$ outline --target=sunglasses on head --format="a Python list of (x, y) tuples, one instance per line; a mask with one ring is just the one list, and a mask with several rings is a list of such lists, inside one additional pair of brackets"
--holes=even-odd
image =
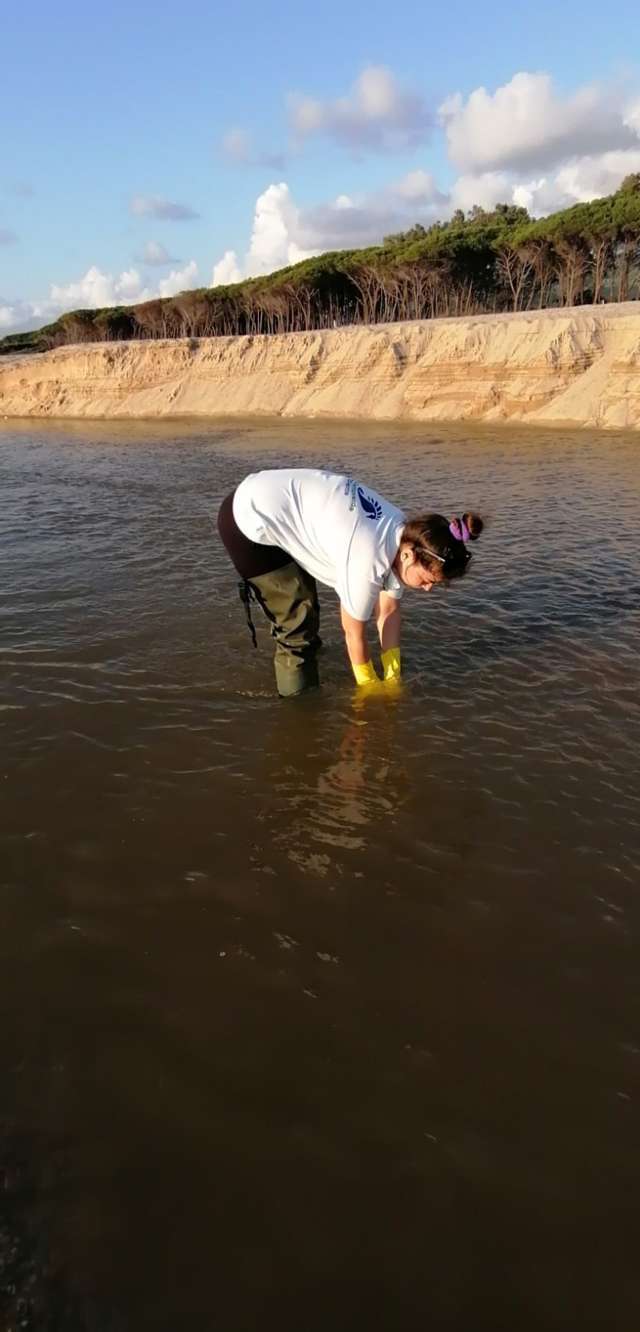
[(443, 568), (442, 570), (445, 575), (449, 575), (453, 572), (465, 568), (468, 563), (472, 558), (472, 554), (464, 546), (464, 564), (460, 565), (459, 560), (459, 551), (449, 552), (445, 556), (441, 556), (426, 546), (422, 546), (421, 551), (433, 558), (442, 564)]

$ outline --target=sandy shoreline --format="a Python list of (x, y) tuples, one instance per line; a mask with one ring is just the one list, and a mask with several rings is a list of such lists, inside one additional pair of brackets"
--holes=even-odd
[(129, 418), (243, 416), (257, 415), (364, 420), (450, 421), (510, 421), (608, 428), (640, 428), (640, 302), (626, 304), (361, 327), (273, 336), (87, 344), (60, 348), (46, 354), (0, 358), (0, 417)]

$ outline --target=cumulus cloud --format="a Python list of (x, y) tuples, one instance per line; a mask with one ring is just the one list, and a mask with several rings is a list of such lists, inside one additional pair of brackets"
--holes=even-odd
[(211, 286), (227, 285), (239, 282), (242, 278), (242, 273), (238, 263), (236, 252), (232, 250), (227, 250), (219, 261), (214, 264), (211, 281)]
[(526, 209), (534, 217), (545, 215), (558, 209), (577, 202), (576, 198), (566, 196), (556, 176), (542, 177), (525, 180), (518, 183), (510, 182), (508, 191), (499, 202), (511, 202)]
[[(213, 270), (213, 284), (238, 281), (245, 276), (257, 276), (298, 261), (309, 256), (301, 249), (298, 239), (300, 214), (292, 198), (287, 183), (281, 182), (272, 184), (258, 197), (255, 207), (250, 245), (242, 267), (234, 250), (227, 250), (220, 261), (215, 264)], [(318, 252), (312, 248), (309, 254)]]
[(450, 158), (461, 171), (479, 172), (508, 168), (520, 171), (550, 167), (571, 157), (633, 147), (637, 142), (637, 132), (629, 119), (636, 111), (626, 107), (620, 93), (595, 85), (587, 85), (568, 97), (557, 96), (549, 74), (520, 72), (492, 94), (482, 87), (472, 92), (466, 100), (458, 93), (446, 99), (439, 108), (440, 121), (445, 130)]
[(151, 240), (146, 243), (140, 257), (142, 263), (151, 266), (162, 266), (177, 262), (176, 258), (170, 255), (165, 246), (153, 240)]
[(455, 180), (450, 193), (451, 204), (466, 211), (477, 204), (489, 210), (500, 202), (511, 202), (526, 208), (534, 216), (542, 216), (577, 203), (586, 202), (615, 192), (626, 175), (640, 171), (640, 145), (635, 149), (613, 151), (576, 158), (565, 163), (553, 171), (532, 175), (496, 171), (476, 174), (463, 174)]
[(54, 320), (63, 313), (75, 309), (91, 309), (138, 303), (157, 296), (166, 297), (197, 286), (198, 270), (195, 260), (191, 260), (183, 268), (172, 271), (155, 289), (145, 284), (136, 268), (127, 269), (116, 275), (103, 271), (96, 265), (91, 266), (82, 277), (67, 284), (51, 284), (48, 297), (33, 302), (0, 300), (0, 329), (5, 333), (30, 330)]
[(45, 318), (39, 304), (21, 300), (9, 300), (0, 296), (0, 336), (20, 331), (27, 331), (41, 326)]
[(295, 237), (298, 226), (299, 213), (293, 201), (287, 184), (282, 182), (269, 186), (259, 197), (256, 203), (250, 246), (246, 262), (246, 271), (250, 276), (269, 272), (279, 267), (305, 257)]
[(283, 169), (285, 164), (284, 154), (264, 152), (255, 148), (252, 135), (247, 131), (239, 127), (233, 127), (222, 138), (222, 151), (225, 157), (238, 165), (266, 167), (270, 169), (279, 171)]
[(244, 260), (240, 260), (235, 250), (228, 250), (213, 268), (212, 285), (222, 284), (269, 272), (320, 253), (380, 242), (385, 234), (410, 227), (419, 220), (427, 224), (446, 211), (448, 206), (447, 196), (439, 191), (431, 174), (425, 171), (414, 171), (385, 187), (376, 194), (370, 194), (358, 199), (342, 194), (331, 200), (305, 209), (297, 206), (285, 181), (272, 184), (256, 200), (250, 245)]
[(432, 175), (425, 171), (417, 170), (386, 186), (375, 194), (371, 193), (357, 199), (340, 196), (332, 201), (297, 211), (294, 237), (302, 251), (315, 254), (327, 250), (347, 248), (379, 243), (386, 234), (408, 229), (417, 222), (427, 225), (448, 210), (448, 196), (439, 190)]
[(16, 307), (6, 303), (0, 302), (0, 330), (7, 334), (14, 326), (16, 315)]
[(488, 172), (475, 175), (465, 173), (456, 179), (451, 188), (449, 199), (452, 209), (461, 209), (466, 212), (476, 204), (488, 211), (494, 208), (499, 202), (511, 202), (514, 186), (513, 181), (505, 172)]
[(558, 185), (572, 201), (585, 202), (593, 198), (606, 195), (616, 190), (625, 176), (632, 173), (640, 172), (640, 141), (635, 149), (624, 151), (613, 151), (593, 156), (587, 156), (567, 164), (557, 172), (556, 181)]
[(432, 174), (421, 169), (417, 169), (410, 172), (391, 188), (397, 196), (411, 203), (430, 203), (443, 200), (444, 196), (439, 192)]
[(191, 260), (181, 269), (174, 270), (165, 278), (160, 281), (158, 291), (159, 297), (169, 297), (197, 286), (198, 268), (195, 261)]
[(10, 245), (16, 243), (18, 239), (17, 234), (11, 230), (2, 228), (0, 228), (0, 245)]
[(130, 212), (136, 217), (152, 217), (158, 220), (184, 221), (197, 218), (199, 214), (189, 206), (167, 200), (157, 196), (134, 195), (130, 202)]
[(296, 141), (302, 142), (313, 135), (324, 134), (354, 149), (401, 150), (423, 142), (432, 125), (432, 118), (421, 96), (401, 87), (390, 70), (383, 66), (370, 66), (364, 69), (347, 96), (325, 101), (302, 95), (292, 95), (289, 106), (290, 124)]
[(151, 294), (143, 288), (136, 270), (126, 270), (116, 277), (104, 272), (94, 265), (79, 279), (68, 284), (51, 284), (48, 296), (36, 301), (17, 300), (0, 302), (1, 313), (0, 322), (5, 332), (24, 331), (41, 326), (54, 320), (62, 313), (77, 308), (95, 308), (140, 300)]
[(92, 309), (145, 298), (140, 294), (143, 289), (138, 272), (134, 269), (126, 270), (116, 277), (111, 274), (102, 272), (97, 266), (93, 264), (80, 279), (65, 285), (51, 284), (49, 297), (41, 306), (53, 317), (66, 310), (77, 308)]
[(631, 128), (640, 140), (640, 98), (628, 106), (624, 119), (626, 124)]

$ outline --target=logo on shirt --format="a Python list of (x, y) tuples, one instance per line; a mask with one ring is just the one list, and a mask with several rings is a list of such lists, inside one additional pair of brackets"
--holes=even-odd
[(382, 516), (382, 508), (379, 502), (371, 496), (366, 495), (361, 486), (358, 486), (357, 491), (359, 501), (366, 516), (374, 522)]

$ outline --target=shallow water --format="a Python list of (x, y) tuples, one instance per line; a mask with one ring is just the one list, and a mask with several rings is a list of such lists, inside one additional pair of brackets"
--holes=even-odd
[[(0, 1122), (3, 1132), (5, 1300), (16, 1325), (96, 1332), (183, 1328), (307, 1332), (348, 1329), (632, 1327), (640, 1312), (636, 1243), (640, 1174), (639, 755), (640, 485), (637, 436), (527, 431), (254, 423), (195, 426), (177, 423), (7, 424), (0, 432), (0, 784)], [(405, 686), (397, 699), (357, 701), (345, 662), (333, 593), (323, 595), (323, 689), (285, 704), (274, 697), (269, 636), (253, 652), (232, 576), (210, 522), (218, 501), (248, 470), (277, 465), (325, 465), (353, 472), (406, 508), (475, 509), (490, 519), (467, 578), (448, 593), (406, 594)]]

